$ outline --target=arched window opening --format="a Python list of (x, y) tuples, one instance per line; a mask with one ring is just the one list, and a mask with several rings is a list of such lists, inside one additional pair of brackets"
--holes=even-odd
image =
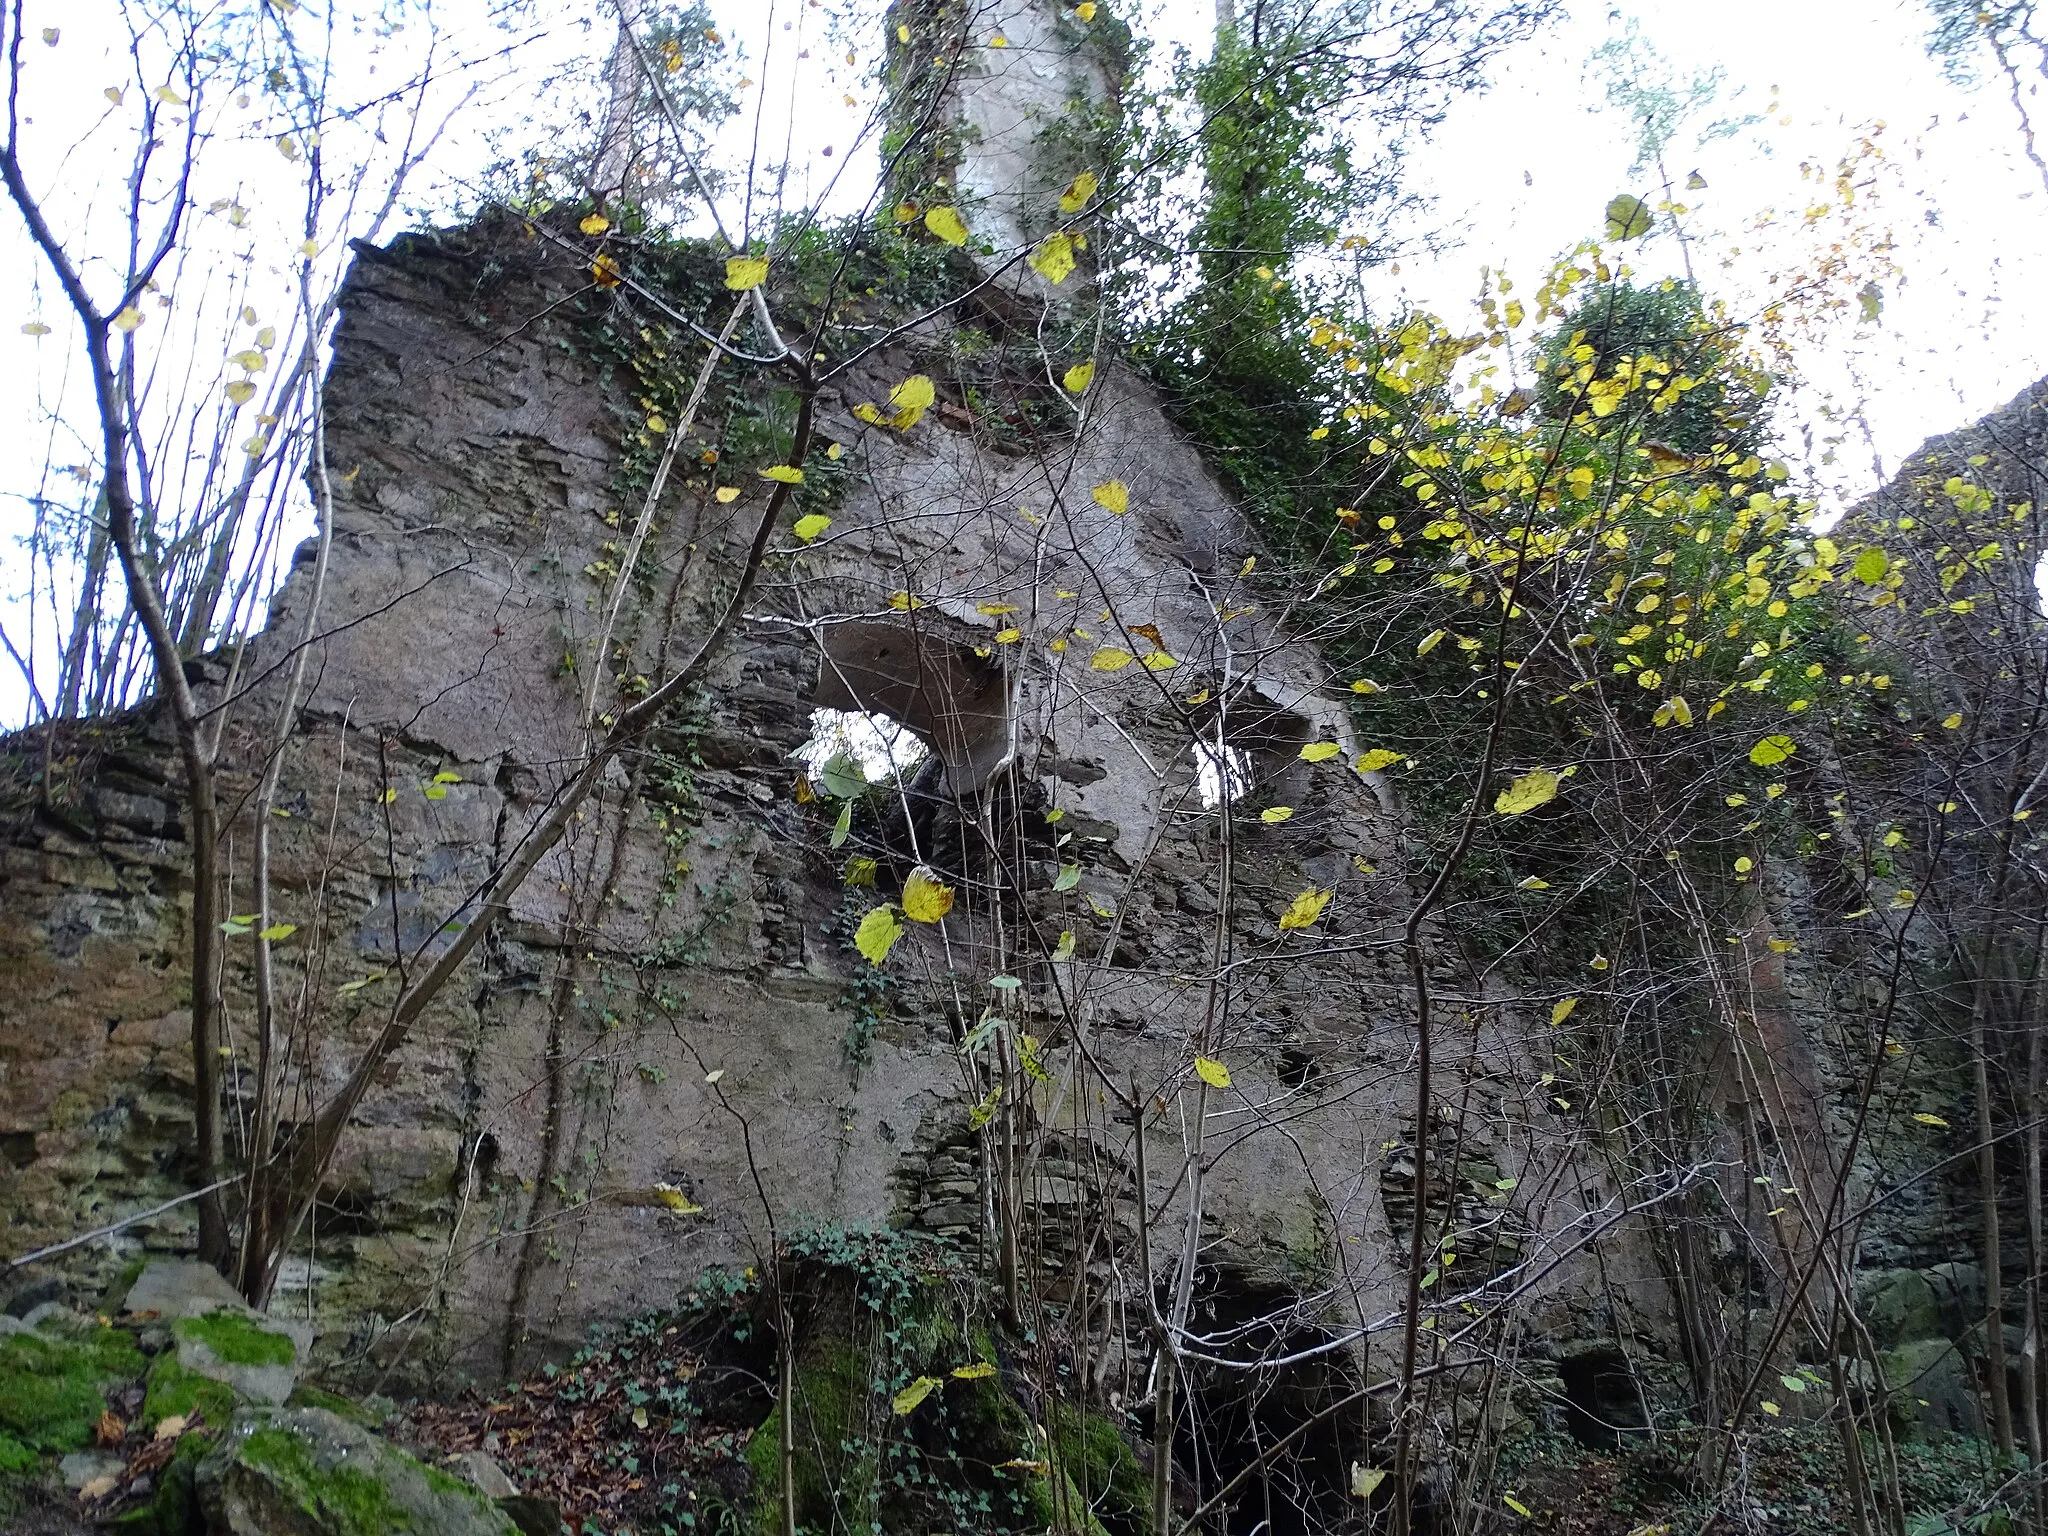
[(833, 773), (854, 772), (868, 784), (903, 780), (932, 753), (928, 744), (909, 726), (882, 711), (820, 707), (812, 709), (810, 736), (791, 756), (804, 763), (814, 784), (826, 785), (828, 765), (833, 765)]

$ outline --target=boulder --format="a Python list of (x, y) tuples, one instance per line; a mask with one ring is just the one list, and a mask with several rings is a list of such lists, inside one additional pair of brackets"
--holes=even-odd
[(179, 1367), (228, 1386), (240, 1400), (263, 1405), (283, 1405), (297, 1384), (311, 1339), (303, 1325), (284, 1323), (236, 1305), (180, 1318), (171, 1325)]
[(516, 1497), (520, 1491), (500, 1466), (488, 1453), (481, 1450), (470, 1450), (449, 1458), (448, 1467), (494, 1502)]
[(222, 1308), (246, 1308), (242, 1297), (226, 1279), (210, 1266), (194, 1260), (161, 1258), (150, 1261), (128, 1290), (122, 1311), (135, 1316), (155, 1315), (170, 1320), (199, 1315)]
[(1880, 1358), (1895, 1420), (1923, 1432), (1950, 1433), (1981, 1437), (1985, 1431), (1977, 1386), (1966, 1358), (1953, 1342), (1943, 1339), (1924, 1339), (1904, 1344)]
[(1944, 1333), (1941, 1303), (1926, 1275), (1919, 1270), (1903, 1268), (1879, 1271), (1859, 1278), (1861, 1310), (1874, 1342), (1880, 1349), (1891, 1349), (1907, 1341), (1935, 1337)]
[(321, 1408), (241, 1410), (199, 1469), (195, 1485), (208, 1536), (389, 1536), (393, 1533), (416, 1533), (420, 1536), (519, 1536), (512, 1519), (469, 1483), (416, 1460), (363, 1428)]

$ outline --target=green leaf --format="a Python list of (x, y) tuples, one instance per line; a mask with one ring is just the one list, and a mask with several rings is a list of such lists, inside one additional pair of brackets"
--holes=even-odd
[(1606, 205), (1606, 238), (1610, 240), (1640, 239), (1650, 233), (1654, 222), (1651, 210), (1642, 199), (1631, 194), (1619, 194)]
[(841, 752), (830, 757), (820, 771), (820, 779), (827, 793), (835, 798), (850, 799), (861, 795), (869, 785), (860, 761), (849, 753)]
[(1073, 890), (1079, 883), (1081, 872), (1078, 865), (1069, 864), (1061, 868), (1053, 884), (1053, 890), (1062, 892)]
[(883, 906), (870, 910), (864, 917), (855, 933), (855, 945), (860, 954), (873, 965), (879, 967), (902, 934), (902, 925), (891, 907)]
[(842, 806), (829, 838), (829, 846), (835, 850), (843, 846), (850, 833), (853, 806), (851, 800), (847, 800)]
[(906, 1416), (913, 1412), (942, 1382), (937, 1378), (922, 1375), (892, 1397), (892, 1410), (896, 1416)]

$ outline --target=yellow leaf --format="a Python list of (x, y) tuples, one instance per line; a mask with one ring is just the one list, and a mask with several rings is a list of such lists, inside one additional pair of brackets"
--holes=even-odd
[(1055, 231), (1040, 242), (1028, 259), (1028, 264), (1049, 282), (1055, 285), (1062, 284), (1075, 268), (1075, 248), (1073, 238), (1064, 231)]
[(225, 386), (225, 393), (232, 403), (239, 406), (248, 402), (256, 393), (254, 384), (246, 380), (232, 382)]
[(1388, 1472), (1383, 1469), (1368, 1469), (1353, 1463), (1350, 1469), (1350, 1492), (1354, 1497), (1369, 1498), (1386, 1479)]
[(125, 334), (131, 333), (142, 323), (142, 315), (133, 305), (124, 308), (112, 317), (111, 323), (114, 328)]
[(1427, 655), (1439, 645), (1446, 636), (1446, 631), (1442, 629), (1436, 629), (1425, 636), (1417, 645), (1416, 653), (1418, 657)]
[(1154, 650), (1140, 658), (1140, 662), (1148, 671), (1157, 672), (1175, 669), (1180, 664), (1178, 660), (1164, 651)]
[(1380, 771), (1401, 760), (1403, 756), (1401, 752), (1384, 748), (1368, 750), (1354, 761), (1354, 769), (1360, 773), (1370, 773)]
[(996, 1374), (997, 1368), (993, 1363), (985, 1361), (977, 1361), (954, 1369), (951, 1374), (955, 1379), (970, 1380), (985, 1379)]
[(1963, 722), (1963, 716), (1959, 713), (1952, 713), (1941, 722), (1944, 729), (1951, 730), (1959, 728)]
[(1113, 479), (1092, 487), (1091, 496), (1094, 501), (1115, 515), (1123, 515), (1127, 512), (1129, 501), (1128, 487), (1121, 480)]
[(935, 399), (935, 386), (928, 376), (919, 374), (911, 376), (892, 388), (889, 401), (896, 409), (887, 424), (899, 431), (907, 430), (916, 424)]
[(1913, 1119), (1920, 1124), (1937, 1128), (1949, 1128), (1949, 1122), (1938, 1116), (1930, 1113), (1923, 1112), (1914, 1114)]
[(155, 95), (158, 100), (166, 105), (173, 106), (185, 106), (186, 98), (180, 94), (171, 86), (167, 84), (157, 88)]
[(1777, 1417), (1781, 1415), (1781, 1408), (1778, 1403), (1768, 1400), (1760, 1401), (1759, 1407), (1766, 1416)]
[(1097, 10), (1096, 0), (1081, 0), (1075, 8), (1075, 14), (1083, 23), (1092, 22)]
[(1756, 766), (1767, 767), (1782, 763), (1797, 750), (1796, 742), (1788, 736), (1779, 734), (1765, 737), (1756, 742), (1748, 752), (1749, 760)]
[(1351, 691), (1360, 695), (1371, 695), (1382, 691), (1382, 686), (1372, 680), (1365, 678), (1354, 679), (1350, 686)]
[(591, 264), (592, 279), (598, 287), (610, 288), (619, 286), (623, 279), (622, 272), (616, 260), (608, 253), (600, 253)]
[(1511, 1494), (1503, 1494), (1503, 1503), (1516, 1513), (1524, 1518), (1531, 1518), (1531, 1512), (1529, 1508)]
[(51, 333), (51, 327), (41, 322), (34, 321), (23, 324), (20, 328), (22, 334), (32, 337), (40, 337)]
[(906, 24), (899, 24), (896, 30), (897, 40), (901, 43), (908, 44), (912, 36), (910, 27)]
[(887, 600), (889, 608), (901, 612), (905, 612), (926, 607), (924, 600), (914, 596), (907, 591), (900, 590), (890, 594)]
[(1111, 646), (1105, 646), (1095, 650), (1090, 659), (1091, 669), (1103, 672), (1116, 672), (1129, 664), (1135, 659), (1132, 653), (1122, 648)]
[(1064, 374), (1063, 383), (1066, 390), (1076, 395), (1085, 393), (1092, 381), (1095, 371), (1095, 365), (1092, 360), (1071, 366)]
[(1332, 897), (1333, 891), (1310, 889), (1296, 895), (1280, 918), (1279, 926), (1283, 931), (1308, 928), (1318, 921)]
[(1227, 1088), (1231, 1085), (1231, 1076), (1226, 1066), (1218, 1060), (1198, 1055), (1194, 1061), (1195, 1071), (1202, 1081), (1212, 1087), (1220, 1089)]
[(656, 435), (666, 434), (668, 425), (664, 417), (657, 414), (652, 414), (647, 417), (644, 425), (647, 431)]
[(1579, 1001), (1577, 996), (1562, 998), (1553, 1005), (1550, 1021), (1553, 1028), (1560, 1025), (1573, 1013)]
[(863, 918), (856, 931), (855, 944), (860, 954), (875, 966), (880, 966), (904, 930), (892, 909), (886, 906), (871, 909)]
[(737, 499), (740, 494), (740, 489), (735, 486), (725, 486), (717, 489), (714, 494), (717, 501), (723, 504), (728, 504)]
[(1559, 785), (1558, 775), (1546, 769), (1537, 769), (1519, 777), (1495, 799), (1494, 810), (1502, 815), (1522, 815), (1545, 804), (1556, 796)]
[(759, 473), (762, 478), (785, 484), (795, 485), (804, 483), (803, 470), (793, 466), (781, 464), (764, 467)]
[(1083, 171), (1072, 180), (1058, 201), (1061, 212), (1070, 214), (1080, 211), (1096, 194), (1099, 188), (1099, 178), (1091, 171)]
[(956, 209), (950, 206), (939, 206), (926, 211), (924, 222), (928, 231), (948, 245), (956, 247), (964, 246), (968, 237), (968, 231)]
[(1551, 883), (1535, 876), (1529, 876), (1517, 883), (1517, 889), (1531, 891), (1538, 891), (1550, 889)]
[(260, 931), (257, 937), (268, 942), (279, 942), (289, 937), (297, 931), (297, 925), (283, 922), (273, 924)]
[(1313, 763), (1326, 761), (1340, 755), (1342, 748), (1338, 743), (1330, 741), (1319, 741), (1305, 744), (1298, 753), (1299, 759)]
[(1275, 806), (1267, 809), (1261, 813), (1261, 820), (1268, 825), (1277, 825), (1290, 819), (1294, 814), (1294, 808), (1286, 806)]
[(907, 879), (903, 891), (902, 902), (905, 915), (915, 921), (929, 924), (938, 922), (947, 915), (954, 903), (954, 891), (939, 879), (935, 872), (924, 866), (918, 866)]
[(636, 1428), (643, 1430), (648, 1428), (650, 1421), (645, 1406), (636, 1406), (631, 1415), (631, 1419)]
[(828, 446), (826, 454), (828, 460), (836, 462), (841, 458), (844, 452), (844, 445), (834, 442)]
[(669, 1183), (658, 1183), (652, 1188), (656, 1199), (669, 1210), (678, 1214), (700, 1214), (703, 1208), (691, 1200), (682, 1190)]
[(892, 1410), (896, 1416), (906, 1416), (913, 1412), (942, 1382), (937, 1378), (922, 1375), (892, 1397)]
[(1015, 627), (1009, 627), (999, 631), (993, 636), (998, 644), (1014, 644), (1019, 642), (1022, 637), (1021, 630)]
[(807, 543), (813, 541), (830, 526), (832, 519), (825, 514), (813, 513), (799, 518), (793, 526), (793, 532), (797, 538)]
[(765, 258), (734, 256), (727, 258), (725, 284), (727, 289), (740, 292), (750, 291), (761, 286), (767, 276), (769, 264)]
[(601, 214), (592, 213), (581, 220), (578, 226), (581, 232), (588, 236), (602, 235), (610, 226), (610, 221)]
[(308, 238), (300, 244), (298, 248), (301, 255), (308, 260), (314, 259), (319, 255), (320, 249), (319, 241), (313, 238)]

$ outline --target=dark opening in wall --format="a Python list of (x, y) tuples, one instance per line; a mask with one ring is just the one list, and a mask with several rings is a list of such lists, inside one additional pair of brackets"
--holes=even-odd
[(1236, 700), (1220, 713), (1212, 712), (1198, 722), (1198, 734), (1189, 751), (1195, 776), (1194, 794), (1187, 808), (1211, 812), (1223, 804), (1248, 801), (1256, 805), (1290, 802), (1302, 788), (1300, 750), (1309, 739), (1310, 722), (1295, 712), (1255, 696)]
[(1000, 663), (977, 656), (971, 644), (939, 632), (940, 620), (921, 623), (860, 619), (825, 626), (819, 635), (823, 653), (814, 708), (884, 717), (913, 733), (940, 760), (950, 792), (964, 795), (978, 790), (1009, 753), (1008, 680)]
[(1649, 1424), (1640, 1384), (1624, 1353), (1619, 1348), (1601, 1348), (1578, 1353), (1558, 1363), (1564, 1387), (1567, 1431), (1577, 1442), (1590, 1448), (1611, 1449), (1648, 1432)]
[[(1361, 1529), (1362, 1506), (1350, 1492), (1350, 1465), (1374, 1465), (1363, 1444), (1363, 1405), (1324, 1412), (1358, 1387), (1355, 1365), (1344, 1349), (1315, 1350), (1330, 1341), (1329, 1332), (1290, 1290), (1235, 1275), (1208, 1272), (1190, 1317), (1190, 1328), (1208, 1342), (1203, 1352), (1249, 1363), (1250, 1369), (1193, 1364), (1175, 1444), (1176, 1466), (1196, 1497), (1205, 1500), (1242, 1473), (1252, 1471), (1212, 1530), (1234, 1536), (1319, 1536)], [(1275, 1455), (1275, 1446), (1297, 1431), (1303, 1433)], [(1285, 1365), (1253, 1364), (1292, 1357)]]

